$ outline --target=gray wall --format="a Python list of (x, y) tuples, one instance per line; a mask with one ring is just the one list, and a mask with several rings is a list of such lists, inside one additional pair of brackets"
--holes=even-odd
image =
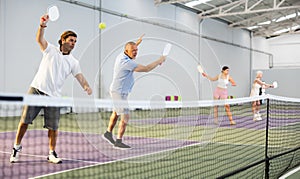
[[(98, 34), (97, 24), (99, 19), (99, 14), (98, 12), (57, 1), (23, 0), (25, 1), (13, 0), (0, 0), (1, 14), (1, 22), (0, 20), (1, 34), (0, 39), (2, 46), (0, 55), (1, 73), (0, 90), (5, 92), (20, 93), (25, 93), (27, 90), (38, 68), (42, 55), (35, 40), (35, 35), (39, 25), (39, 18), (46, 12), (49, 5), (55, 4), (59, 7), (61, 15), (60, 19), (55, 22), (49, 22), (47, 29), (46, 27), (45, 38), (51, 43), (57, 45), (57, 42), (61, 33), (66, 30), (74, 30), (78, 35), (78, 41), (73, 54), (77, 57), (79, 57), (86, 45), (94, 36)], [(72, 88), (73, 78), (69, 78), (65, 85), (63, 95), (69, 96), (72, 95)], [(89, 65), (90, 71), (83, 71), (88, 76), (93, 76), (88, 74), (95, 70), (92, 68), (99, 65)]]
[[(0, 71), (0, 92), (25, 93), (38, 67), (41, 57), (41, 53), (35, 39), (35, 34), (39, 24), (39, 18), (47, 9), (49, 5), (56, 4), (60, 10), (60, 19), (55, 22), (50, 22), (46, 30), (46, 37), (49, 42), (56, 44), (60, 34), (65, 30), (71, 29), (78, 33), (78, 42), (73, 53), (80, 61), (83, 72), (93, 87), (95, 93), (93, 97), (109, 98), (108, 90), (111, 80), (114, 61), (116, 55), (122, 52), (124, 44), (128, 41), (135, 41), (142, 33), (146, 34), (142, 43), (139, 47), (138, 63), (147, 64), (159, 57), (166, 43), (174, 44), (172, 50), (165, 64), (159, 67), (150, 73), (135, 73), (136, 83), (129, 98), (136, 99), (149, 100), (163, 98), (167, 95), (181, 95), (183, 100), (212, 99), (212, 92), (216, 83), (211, 83), (199, 75), (196, 68), (197, 64), (202, 64), (206, 72), (212, 76), (218, 75), (223, 65), (228, 65), (231, 69), (230, 73), (237, 83), (237, 87), (229, 87), (229, 94), (238, 97), (248, 96), (251, 76), (250, 50), (229, 44), (236, 44), (250, 48), (250, 36), (248, 31), (232, 29), (222, 22), (208, 19), (200, 22), (196, 14), (172, 5), (155, 6), (153, 0), (133, 0), (119, 1), (115, 0), (105, 1), (81, 1), (90, 6), (101, 7), (106, 10), (101, 12), (91, 8), (60, 1), (51, 0), (47, 1), (33, 0), (1, 0), (0, 5), (1, 14), (0, 23)], [(64, 86), (63, 96), (75, 96), (86, 97), (79, 85), (73, 78), (69, 78)], [(107, 28), (101, 31), (97, 28), (100, 21), (107, 23)], [(211, 37), (216, 39), (205, 38)]]
[(274, 89), (267, 89), (265, 93), (269, 94), (288, 97), (298, 98), (300, 97), (299, 93), (300, 85), (297, 79), (300, 75), (300, 69), (271, 69), (269, 70), (263, 70), (263, 80), (267, 83), (272, 83), (275, 81), (279, 82), (278, 83), (278, 88)]
[(261, 54), (257, 55), (256, 53), (254, 60), (256, 61), (253, 65), (253, 75), (257, 70), (261, 70), (265, 73), (263, 77), (266, 82), (278, 81), (280, 87), (276, 89), (269, 89), (267, 93), (276, 95), (300, 98), (300, 93), (296, 90), (300, 88), (300, 84), (298, 83), (297, 78), (300, 74), (300, 55), (299, 48), (300, 34), (287, 34), (278, 37), (267, 39), (267, 40), (259, 37), (253, 38), (253, 48), (262, 50), (272, 54), (273, 56), (273, 68), (269, 70), (267, 64), (268, 58), (264, 55)]

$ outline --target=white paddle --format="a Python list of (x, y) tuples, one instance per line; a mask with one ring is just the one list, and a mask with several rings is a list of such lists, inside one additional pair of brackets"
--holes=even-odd
[(163, 56), (167, 56), (169, 53), (172, 47), (173, 46), (169, 43), (167, 43), (164, 48), (163, 52)]
[(49, 20), (52, 21), (56, 21), (59, 17), (59, 11), (57, 6), (53, 5), (54, 6), (49, 6), (47, 11), (48, 17), (49, 15)]
[(277, 88), (278, 86), (278, 85), (277, 81), (274, 81), (273, 84), (273, 88)]
[(198, 70), (201, 74), (205, 72), (204, 71), (202, 67), (200, 66), (202, 65), (198, 65), (197, 68)]

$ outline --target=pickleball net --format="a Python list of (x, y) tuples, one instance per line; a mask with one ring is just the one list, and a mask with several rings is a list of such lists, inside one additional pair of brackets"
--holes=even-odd
[[(269, 95), (251, 98), (242, 98), (218, 101), (209, 100), (203, 101), (130, 101), (124, 106), (130, 110), (130, 119), (122, 142), (132, 146), (131, 150), (118, 150), (101, 137), (106, 130), (113, 107), (112, 100), (98, 99), (52, 98), (39, 96), (0, 94), (0, 137), (1, 141), (0, 150), (0, 178), (155, 178), (277, 178), (300, 164), (300, 99), (288, 98)], [(43, 129), (43, 110), (29, 127), (22, 141), (22, 151), (18, 162), (11, 164), (9, 160), (12, 149), (21, 112), (24, 105), (61, 107), (61, 116), (56, 151), (63, 160), (63, 164), (52, 164), (47, 162), (48, 148), (47, 129)], [(253, 120), (252, 101), (261, 100), (260, 113), (262, 120)], [(236, 125), (230, 125), (227, 114), (224, 108), (225, 103), (229, 105), (231, 112)], [(117, 135), (118, 125), (113, 132), (115, 139)]]

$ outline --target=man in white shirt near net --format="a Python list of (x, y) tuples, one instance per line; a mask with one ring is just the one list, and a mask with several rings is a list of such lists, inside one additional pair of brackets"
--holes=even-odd
[[(41, 49), (43, 56), (38, 70), (31, 84), (28, 92), (29, 94), (50, 96), (57, 97), (61, 97), (61, 90), (67, 77), (71, 74), (76, 78), (84, 90), (90, 95), (92, 94), (92, 90), (83, 75), (80, 68), (79, 61), (72, 56), (71, 52), (75, 46), (77, 38), (76, 32), (68, 31), (62, 33), (59, 43), (60, 47), (56, 47), (45, 40), (44, 36), (44, 32), (47, 26), (49, 19), (49, 15), (43, 15), (40, 19), (40, 25), (36, 35), (36, 39)], [(18, 162), (19, 154), (22, 148), (21, 143), (22, 139), (28, 128), (28, 124), (32, 124), (33, 121), (42, 109), (44, 109), (44, 127), (48, 129), (49, 149), (48, 161), (52, 163), (61, 163), (62, 161), (57, 155), (55, 151), (56, 143), (58, 135), (58, 127), (60, 116), (60, 108), (58, 107), (25, 106), (24, 106), (18, 128), (12, 153), (10, 157), (10, 163)]]

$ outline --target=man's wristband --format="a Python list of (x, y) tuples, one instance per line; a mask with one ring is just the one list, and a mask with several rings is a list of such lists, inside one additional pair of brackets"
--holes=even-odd
[(48, 26), (40, 24), (41, 29), (42, 28), (46, 28)]

